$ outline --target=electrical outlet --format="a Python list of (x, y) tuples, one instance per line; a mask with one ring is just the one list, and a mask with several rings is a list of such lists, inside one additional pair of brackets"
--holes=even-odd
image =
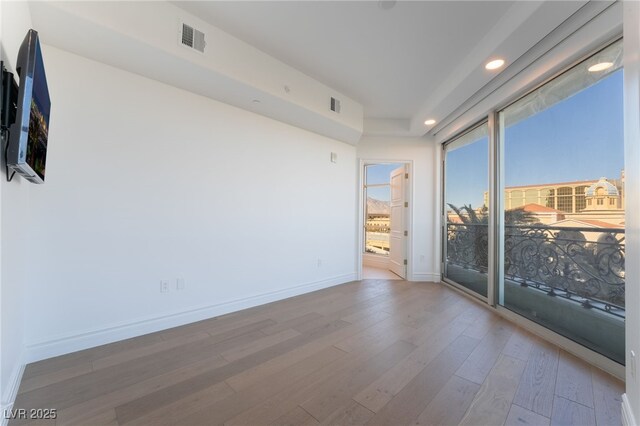
[(160, 291), (161, 293), (165, 293), (169, 291), (169, 280), (161, 280), (160, 285)]
[(317, 261), (317, 266), (318, 268), (322, 267), (322, 259), (318, 258)]
[(185, 288), (185, 280), (182, 278), (177, 278), (176, 283), (176, 289), (179, 290), (184, 290)]

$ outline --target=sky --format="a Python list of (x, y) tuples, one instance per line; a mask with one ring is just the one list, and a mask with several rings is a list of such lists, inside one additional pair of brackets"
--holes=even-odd
[[(505, 186), (515, 186), (585, 180), (596, 180), (603, 176), (612, 179), (619, 178), (624, 165), (623, 124), (623, 70), (618, 70), (596, 84), (572, 96), (537, 114), (519, 122), (505, 130)], [(446, 162), (446, 202), (458, 206), (470, 204), (475, 208), (483, 205), (483, 195), (488, 187), (488, 139), (486, 138), (447, 153)]]
[[(367, 174), (365, 178), (368, 185), (375, 184), (389, 184), (390, 180), (390, 175), (392, 171), (402, 166), (402, 164), (376, 164), (374, 165), (368, 165), (366, 168)], [(367, 196), (376, 199), (384, 201), (389, 201), (390, 195), (389, 187), (374, 187), (370, 188), (367, 188)]]

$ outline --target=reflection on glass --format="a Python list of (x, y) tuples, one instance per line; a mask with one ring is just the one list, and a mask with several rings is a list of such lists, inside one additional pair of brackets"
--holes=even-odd
[(488, 127), (486, 122), (445, 145), (445, 202), (444, 206), (446, 223), (445, 260), (444, 277), (482, 296), (487, 296), (488, 243)]
[[(623, 118), (623, 85), (621, 63), (621, 46), (618, 42), (553, 80), (502, 111), (499, 116), (504, 153), (504, 222), (503, 281), (500, 287), (499, 302), (506, 307), (620, 363), (624, 363), (625, 276), (624, 271), (625, 249)], [(610, 62), (614, 65), (598, 72), (590, 71), (592, 64)]]

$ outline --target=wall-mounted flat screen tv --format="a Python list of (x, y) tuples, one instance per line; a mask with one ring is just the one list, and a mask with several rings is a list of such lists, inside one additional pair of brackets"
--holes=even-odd
[(44, 183), (45, 178), (49, 119), (51, 105), (38, 34), (35, 30), (29, 30), (20, 48), (16, 65), (16, 70), (20, 77), (20, 82), (18, 92), (17, 111), (15, 123), (10, 127), (10, 135), (7, 156), (7, 165), (27, 180), (34, 183)]

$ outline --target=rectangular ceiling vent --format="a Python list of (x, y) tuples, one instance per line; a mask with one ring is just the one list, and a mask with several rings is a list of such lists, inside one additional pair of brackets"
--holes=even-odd
[(205, 38), (205, 34), (189, 25), (182, 23), (181, 39), (181, 43), (183, 46), (191, 48), (204, 54), (204, 52), (206, 45)]
[(341, 108), (340, 104), (340, 100), (337, 99), (333, 97), (331, 97), (330, 106), (331, 111), (333, 111), (337, 113), (340, 113)]

